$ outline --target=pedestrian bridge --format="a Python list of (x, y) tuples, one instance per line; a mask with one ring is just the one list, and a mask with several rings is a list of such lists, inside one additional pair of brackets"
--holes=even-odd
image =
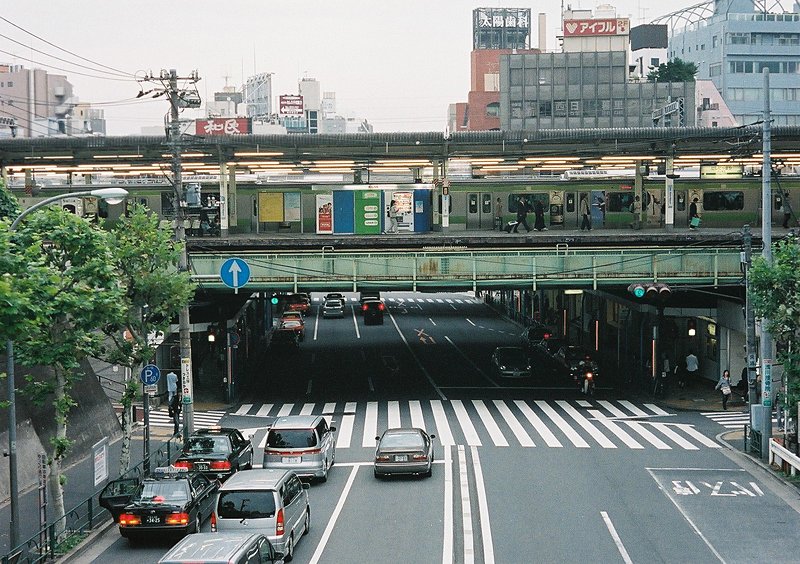
[(739, 246), (695, 247), (572, 248), (564, 244), (549, 249), (425, 250), (357, 250), (335, 251), (330, 248), (316, 251), (304, 250), (267, 251), (241, 250), (231, 252), (190, 250), (190, 266), (193, 279), (206, 289), (225, 289), (219, 271), (227, 259), (238, 258), (246, 262), (250, 269), (250, 278), (242, 291), (357, 291), (364, 289), (427, 291), (448, 291), (511, 288), (567, 287), (589, 289), (623, 287), (633, 282), (659, 282), (676, 285), (715, 285), (742, 283)]

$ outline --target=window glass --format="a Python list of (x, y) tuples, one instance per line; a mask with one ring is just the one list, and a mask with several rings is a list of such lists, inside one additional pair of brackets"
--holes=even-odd
[(275, 516), (275, 503), (274, 492), (270, 490), (266, 491), (248, 490), (243, 491), (224, 491), (219, 493), (218, 508), (218, 517), (222, 519), (244, 519), (267, 518)]
[(581, 83), (581, 69), (576, 67), (569, 67), (567, 73), (567, 79), (569, 84), (575, 84), (577, 85)]
[(482, 214), (488, 214), (492, 212), (492, 205), (491, 194), (482, 194)]
[(478, 211), (478, 194), (468, 194), (468, 212), (471, 214), (476, 214)]
[(522, 101), (512, 101), (510, 104), (510, 110), (511, 118), (519, 119), (523, 117), (522, 110)]
[(548, 101), (546, 102), (540, 102), (539, 107), (539, 113), (540, 117), (552, 117), (552, 103)]
[(629, 212), (630, 207), (634, 200), (634, 193), (630, 190), (625, 192), (608, 192), (606, 202), (606, 212)]
[(703, 209), (706, 211), (721, 211), (744, 210), (744, 193), (740, 191), (703, 191)]
[(267, 446), (278, 448), (302, 448), (313, 447), (317, 445), (316, 435), (312, 429), (283, 429), (277, 430), (273, 429), (268, 433), (267, 442)]
[(486, 105), (486, 116), (491, 117), (496, 117), (500, 115), (500, 102), (493, 102)]
[(509, 82), (511, 86), (521, 86), (523, 79), (523, 73), (522, 69), (518, 68), (511, 68), (509, 75)]

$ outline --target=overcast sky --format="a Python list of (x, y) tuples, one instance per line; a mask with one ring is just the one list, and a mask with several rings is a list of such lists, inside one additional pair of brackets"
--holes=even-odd
[[(547, 50), (555, 50), (562, 4), (557, 0), (546, 0), (542, 3), (450, 0), (330, 0), (326, 1), (218, 0), (128, 0), (16, 0), (3, 3), (0, 22), (0, 62), (48, 69), (52, 73), (66, 75), (79, 99), (105, 109), (109, 135), (139, 134), (142, 126), (162, 125), (169, 106), (165, 99), (130, 101), (140, 90), (135, 80), (98, 72), (110, 68), (129, 74), (176, 68), (181, 77), (196, 69), (202, 80), (197, 84), (202, 99), (210, 98), (227, 83), (238, 88), (249, 75), (273, 72), (273, 95), (297, 93), (297, 81), (306, 76), (320, 81), (322, 91), (336, 92), (338, 114), (366, 118), (377, 131), (444, 131), (448, 103), (466, 101), (470, 83), (469, 54), (472, 48), (472, 9), (479, 7), (532, 8), (532, 46), (537, 46), (537, 13), (547, 13)], [(620, 0), (613, 4), (619, 17), (630, 17), (632, 26), (698, 2), (676, 0)], [(573, 8), (593, 9), (604, 2), (571, 2)], [(83, 68), (54, 59), (36, 50), (87, 66)]]

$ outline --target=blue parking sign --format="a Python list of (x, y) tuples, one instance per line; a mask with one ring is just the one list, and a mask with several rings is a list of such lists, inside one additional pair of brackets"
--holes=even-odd
[(141, 371), (140, 377), (142, 382), (146, 385), (155, 385), (158, 381), (160, 377), (160, 371), (158, 367), (154, 365), (146, 365)]

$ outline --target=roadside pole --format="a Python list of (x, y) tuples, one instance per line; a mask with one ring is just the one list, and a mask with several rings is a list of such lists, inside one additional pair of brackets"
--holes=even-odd
[[(762, 256), (768, 264), (772, 264), (772, 251), (771, 204), (772, 200), (771, 187), (771, 123), (769, 77), (769, 69), (763, 69), (764, 84), (764, 100), (762, 182)], [(772, 359), (772, 336), (765, 328), (765, 322), (762, 318), (760, 350), (761, 354), (762, 402), (762, 459), (769, 459), (769, 441), (772, 436)]]

